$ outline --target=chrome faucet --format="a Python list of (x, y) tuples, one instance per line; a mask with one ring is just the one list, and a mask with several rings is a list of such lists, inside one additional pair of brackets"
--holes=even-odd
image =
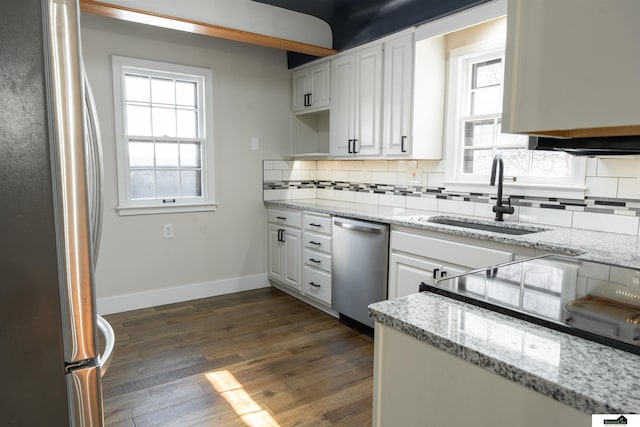
[(502, 196), (503, 190), (504, 163), (500, 155), (496, 154), (493, 160), (491, 175), (489, 184), (492, 186), (497, 185), (495, 184), (496, 178), (496, 172), (498, 169), (497, 199), (495, 204), (492, 209), (496, 214), (495, 221), (504, 221), (503, 214), (514, 214), (514, 209), (511, 205), (510, 197), (508, 200), (508, 206), (503, 206)]

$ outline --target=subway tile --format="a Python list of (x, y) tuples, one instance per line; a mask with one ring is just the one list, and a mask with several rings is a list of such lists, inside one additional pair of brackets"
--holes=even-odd
[(630, 159), (610, 158), (608, 159), (598, 159), (597, 175), (601, 177), (638, 177), (639, 175), (640, 160), (636, 159)]
[(426, 185), (429, 187), (435, 188), (442, 187), (444, 186), (443, 182), (445, 179), (445, 174), (443, 173), (427, 173), (427, 180)]
[(355, 192), (355, 202), (358, 203), (369, 204), (378, 205), (379, 203), (379, 195), (374, 193), (364, 192)]
[(380, 184), (397, 185), (397, 173), (393, 172), (377, 172), (371, 171), (371, 183)]
[(534, 208), (521, 206), (519, 208), (519, 221), (537, 224), (564, 227), (571, 227), (572, 224), (573, 212), (564, 210)]
[(332, 179), (332, 171), (330, 170), (317, 170), (316, 173), (316, 179), (318, 180), (322, 180), (331, 181)]
[(263, 160), (263, 170), (269, 170), (273, 169), (274, 163), (274, 161), (272, 160)]
[(352, 183), (370, 183), (370, 173), (366, 171), (349, 171), (348, 174), (348, 181)]
[(415, 209), (433, 211), (437, 211), (438, 204), (438, 200), (436, 198), (428, 197), (407, 197), (406, 204), (406, 208), (411, 209)]
[(406, 207), (406, 201), (407, 197), (403, 196), (383, 194), (379, 194), (379, 203), (380, 205), (397, 207), (404, 208)]
[(640, 199), (640, 179), (636, 178), (619, 178), (618, 191), (617, 197), (627, 199)]
[(309, 179), (314, 181), (317, 180), (317, 171), (315, 170), (310, 170), (309, 173)]
[(408, 170), (408, 161), (404, 160), (392, 160), (394, 161), (389, 161), (389, 171), (391, 171), (404, 172)]
[(317, 167), (316, 161), (312, 160), (295, 160), (293, 164), (292, 169), (313, 170), (315, 170)]
[(275, 160), (274, 163), (273, 167), (274, 169), (285, 170), (291, 170), (292, 168), (293, 162), (289, 161)]
[(441, 160), (419, 160), (417, 167), (421, 168), (426, 171), (431, 172), (446, 172), (446, 168), (445, 161)]
[(291, 198), (291, 194), (290, 190), (264, 190), (263, 193), (263, 199), (267, 201), (272, 200), (284, 200), (289, 199)]
[[(304, 180), (307, 181), (310, 179), (309, 176), (309, 171), (307, 170), (291, 170), (290, 172), (284, 171), (283, 172), (283, 178), (292, 181), (300, 181)], [(288, 178), (287, 179), (287, 174), (288, 174)]]
[(282, 181), (283, 178), (281, 170), (265, 170), (263, 173), (263, 177), (264, 181)]
[(332, 163), (333, 165), (334, 161), (328, 161), (318, 160), (316, 164), (316, 169), (319, 170), (329, 170), (336, 169), (332, 167)]
[(389, 171), (388, 161), (384, 160), (365, 160), (363, 166), (365, 170), (372, 171), (380, 172)]
[(334, 192), (335, 200), (339, 201), (354, 202), (356, 201), (356, 192), (352, 191), (336, 191)]
[(348, 161), (343, 161), (342, 164), (342, 170), (355, 171), (363, 171), (364, 169), (364, 161), (360, 160), (350, 160)]
[(348, 182), (349, 180), (349, 173), (348, 171), (338, 170), (333, 170), (331, 174), (332, 179), (333, 181)]
[(291, 192), (291, 198), (294, 199), (315, 199), (317, 196), (317, 191), (315, 188), (309, 189), (304, 188), (306, 189), (292, 189)]
[(317, 192), (317, 198), (322, 199), (335, 200), (335, 195), (336, 191), (332, 189), (324, 189), (318, 188), (316, 194)]
[(592, 197), (616, 197), (617, 193), (618, 183), (618, 178), (608, 177), (587, 177), (585, 181), (586, 187), (587, 185), (586, 195)]
[(462, 201), (450, 200), (442, 199), (438, 199), (438, 211), (441, 212), (468, 215), (474, 215), (474, 203)]
[(573, 227), (576, 228), (625, 234), (637, 235), (639, 219), (638, 217), (633, 217), (619, 216), (588, 212), (573, 212)]

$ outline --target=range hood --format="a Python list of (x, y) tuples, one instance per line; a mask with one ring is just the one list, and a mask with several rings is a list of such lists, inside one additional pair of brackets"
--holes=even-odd
[(560, 138), (535, 136), (530, 136), (528, 148), (532, 150), (562, 151), (577, 156), (585, 156), (640, 155), (640, 136), (622, 136), (600, 137)]

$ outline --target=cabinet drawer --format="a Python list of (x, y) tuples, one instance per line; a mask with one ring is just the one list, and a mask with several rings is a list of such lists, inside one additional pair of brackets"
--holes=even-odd
[(304, 264), (329, 272), (331, 272), (331, 255), (325, 254), (307, 249), (304, 249), (303, 254)]
[(327, 234), (331, 235), (331, 218), (317, 215), (309, 214), (305, 213), (303, 217), (303, 229), (319, 233)]
[(302, 221), (302, 216), (301, 212), (297, 211), (291, 211), (276, 209), (268, 209), (268, 221), (272, 223), (283, 225), (300, 228)]
[(314, 233), (305, 232), (303, 238), (303, 242), (304, 248), (307, 248), (331, 254), (332, 246), (332, 238), (328, 236)]
[(487, 248), (456, 242), (412, 234), (404, 232), (395, 231), (391, 233), (391, 249), (394, 251), (400, 251), (418, 255), (424, 257), (442, 261), (449, 264), (455, 264), (461, 266), (473, 268), (480, 268), (512, 261), (514, 254), (510, 252)]
[(305, 294), (321, 301), (329, 305), (331, 304), (331, 274), (324, 272), (305, 266), (303, 272), (303, 290)]

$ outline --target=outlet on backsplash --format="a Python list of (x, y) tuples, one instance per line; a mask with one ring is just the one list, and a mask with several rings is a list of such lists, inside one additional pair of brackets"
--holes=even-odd
[(408, 184), (422, 184), (423, 173), (422, 169), (418, 168), (407, 169)]

